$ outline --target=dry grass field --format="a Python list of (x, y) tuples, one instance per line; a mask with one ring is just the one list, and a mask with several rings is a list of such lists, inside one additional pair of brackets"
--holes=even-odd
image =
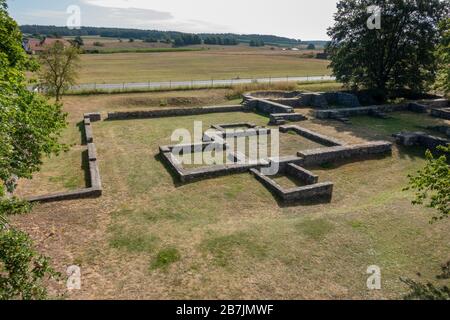
[(234, 48), (225, 48), (221, 47), (208, 50), (185, 52), (139, 53), (93, 54), (81, 55), (82, 64), (79, 83), (113, 83), (130, 82), (198, 80), (244, 78), (249, 78), (297, 76), (308, 76), (327, 75), (331, 73), (327, 68), (329, 61), (305, 58), (304, 53), (287, 51), (264, 49), (254, 49), (242, 46)]
[[(311, 169), (324, 181), (334, 181), (334, 195), (331, 203), (289, 207), (281, 204), (250, 174), (240, 174), (183, 185), (175, 180), (158, 157), (158, 145), (169, 144), (172, 131), (177, 128), (192, 130), (194, 120), (203, 120), (205, 129), (211, 124), (247, 121), (266, 126), (268, 119), (252, 113), (229, 113), (161, 119), (98, 122), (93, 125), (105, 194), (99, 199), (36, 205), (31, 214), (11, 218), (13, 223), (31, 234), (39, 250), (51, 257), (56, 268), (64, 274), (67, 266), (75, 264), (82, 267), (82, 290), (64, 294), (68, 299), (171, 299), (176, 298), (199, 299), (390, 299), (401, 298), (407, 289), (399, 279), (402, 275), (414, 278), (419, 271), (424, 281), (431, 280), (439, 273), (439, 264), (450, 259), (450, 220), (429, 225), (432, 210), (411, 206), (411, 193), (401, 191), (407, 182), (407, 174), (413, 173), (424, 164), (423, 150), (395, 148), (392, 156), (359, 162), (349, 162)], [(37, 174), (34, 180), (21, 182), (19, 192), (23, 195), (63, 188), (71, 189), (84, 183), (80, 146), (81, 136), (77, 125), (84, 112), (154, 108), (231, 103), (226, 98), (227, 90), (64, 97), (64, 106), (69, 115), (69, 126), (64, 135), (64, 141), (74, 145), (70, 152), (46, 161), (41, 173)], [(392, 120), (385, 121), (366, 117), (352, 118), (353, 125), (310, 119), (298, 125), (353, 143), (378, 139), (391, 140), (390, 134), (400, 129), (409, 129), (445, 122), (425, 116), (406, 113), (394, 113)], [(366, 287), (366, 267), (376, 264), (382, 269), (382, 291), (368, 291)], [(64, 283), (53, 287), (52, 293), (64, 293)]]

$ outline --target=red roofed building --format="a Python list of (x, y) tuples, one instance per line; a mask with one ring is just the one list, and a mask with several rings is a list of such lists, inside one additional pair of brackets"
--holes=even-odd
[(64, 39), (60, 38), (45, 38), (44, 40), (36, 39), (30, 38), (32, 39), (25, 40), (23, 44), (23, 46), (26, 52), (30, 54), (37, 54), (42, 51), (46, 50), (46, 47), (50, 46), (57, 42), (61, 43), (65, 46), (70, 46), (71, 44), (70, 42)]

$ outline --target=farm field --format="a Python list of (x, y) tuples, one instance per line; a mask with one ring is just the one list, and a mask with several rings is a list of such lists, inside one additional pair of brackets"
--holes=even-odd
[[(169, 143), (173, 129), (184, 128), (192, 131), (194, 121), (202, 120), (205, 129), (216, 123), (252, 122), (258, 125), (267, 125), (268, 118), (251, 113), (225, 113), (160, 119), (96, 122), (93, 126), (105, 194), (99, 199), (73, 201), (36, 205), (31, 215), (11, 217), (12, 223), (31, 234), (39, 251), (51, 257), (58, 271), (63, 273), (68, 265), (81, 265), (83, 278), (82, 290), (67, 294), (66, 298), (79, 299), (215, 299), (400, 299), (407, 289), (399, 277), (415, 277), (420, 271), (423, 281), (434, 280), (450, 251), (450, 220), (430, 225), (429, 220), (433, 211), (411, 205), (412, 193), (402, 191), (408, 176), (424, 165), (423, 150), (394, 147), (392, 156), (358, 162), (345, 162), (330, 166), (309, 168), (324, 181), (334, 181), (334, 195), (331, 203), (289, 207), (278, 202), (269, 191), (248, 173), (229, 176), (183, 185), (176, 181), (158, 157), (158, 146)], [(150, 109), (186, 106), (237, 103), (226, 99), (231, 90), (207, 90), (110, 95), (74, 96), (64, 97), (64, 108), (69, 114), (69, 126), (63, 136), (64, 142), (73, 145), (70, 152), (46, 160), (41, 172), (32, 181), (21, 181), (18, 192), (28, 196), (38, 189), (43, 192), (64, 188), (68, 190), (84, 185), (84, 173), (81, 152), (81, 133), (78, 126), (84, 112)], [(393, 113), (390, 121), (365, 117), (352, 118), (353, 126), (332, 121), (310, 120), (299, 122), (300, 126), (352, 143), (382, 139), (392, 141), (391, 134), (401, 129), (416, 129), (424, 126), (450, 123), (419, 114)], [(381, 266), (383, 288), (377, 292), (366, 289), (367, 267), (374, 264)], [(52, 293), (61, 293), (64, 287), (52, 287)]]
[(235, 48), (216, 48), (209, 50), (178, 52), (132, 53), (98, 54), (89, 54), (81, 55), (81, 66), (79, 83), (113, 83), (159, 81), (179, 81), (219, 79), (275, 77), (296, 76), (314, 76), (329, 75), (328, 61), (309, 58), (305, 58), (305, 54), (301, 52), (295, 52), (265, 49), (252, 49), (247, 47), (239, 46)]

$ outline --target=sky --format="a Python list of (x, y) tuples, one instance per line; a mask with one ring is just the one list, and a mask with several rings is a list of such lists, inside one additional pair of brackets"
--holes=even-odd
[(327, 40), (326, 30), (332, 24), (337, 0), (189, 0), (38, 0), (7, 0), (11, 16), (17, 20), (19, 24), (37, 24), (65, 26), (70, 15), (67, 11), (68, 6), (75, 5), (81, 9), (81, 26), (132, 28), (176, 31), (198, 33), (206, 32), (217, 33), (266, 34), (275, 35), (304, 40)]

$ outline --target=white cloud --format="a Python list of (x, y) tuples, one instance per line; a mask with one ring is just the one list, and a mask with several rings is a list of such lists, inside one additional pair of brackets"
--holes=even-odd
[[(332, 24), (337, 0), (189, 0), (72, 0), (74, 4), (78, 3), (82, 9), (82, 25), (87, 26), (119, 27), (130, 28), (169, 30), (187, 32), (213, 32), (222, 33), (226, 32), (243, 33), (271, 34), (306, 40), (319, 39), (327, 39), (326, 30)], [(22, 24), (47, 24), (64, 25), (66, 20), (65, 4), (51, 0), (42, 0), (42, 7), (50, 10), (38, 10), (36, 5), (29, 7), (24, 6), (30, 0), (15, 0), (23, 3), (21, 9), (14, 14)]]

